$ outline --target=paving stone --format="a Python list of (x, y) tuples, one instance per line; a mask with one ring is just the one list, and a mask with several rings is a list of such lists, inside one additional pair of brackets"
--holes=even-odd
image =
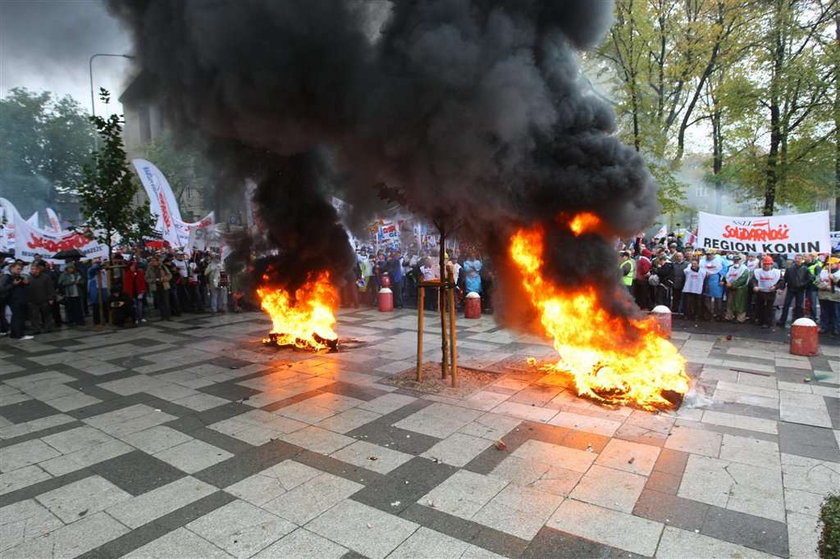
[(620, 440), (612, 439), (599, 454), (595, 462), (596, 464), (636, 474), (647, 475), (651, 473), (660, 453), (660, 449), (653, 446)]
[(488, 503), (509, 483), (505, 480), (495, 477), (485, 476), (463, 470), (459, 471), (421, 498), (420, 504), (432, 507), (452, 515), (469, 519)]
[(0, 474), (0, 496), (26, 487), (51, 478), (52, 476), (36, 465), (32, 465), (16, 469), (10, 472)]
[(781, 452), (815, 459), (836, 462), (840, 462), (840, 449), (837, 441), (830, 429), (782, 422), (779, 426), (779, 447)]
[(48, 436), (42, 438), (42, 440), (63, 454), (68, 454), (88, 447), (102, 444), (114, 441), (114, 438), (98, 430), (88, 426), (84, 426)]
[(772, 434), (778, 434), (777, 421), (752, 417), (710, 410), (704, 410), (702, 418), (702, 422), (718, 425), (726, 426)]
[(716, 559), (722, 557), (735, 557), (747, 559), (769, 559), (773, 556), (742, 546), (726, 542), (689, 531), (673, 527), (666, 527), (663, 532), (662, 538), (656, 553), (656, 558), (669, 559), (685, 559), (687, 550), (691, 550), (691, 557), (699, 559)]
[(477, 557), (501, 557), (493, 553), (474, 546), (464, 541), (443, 534), (425, 527), (421, 527), (388, 556), (388, 559), (431, 559)]
[(2, 558), (41, 557), (76, 557), (109, 541), (127, 532), (126, 528), (106, 514), (101, 512), (84, 518), (39, 538), (32, 539), (1, 554)]
[(646, 488), (639, 497), (633, 510), (634, 515), (668, 525), (691, 531), (699, 530), (702, 526), (710, 506), (699, 502), (651, 490)]
[(449, 436), (482, 415), (480, 411), (463, 408), (440, 403), (435, 403), (394, 424), (395, 427), (443, 439)]
[(39, 503), (30, 499), (0, 508), (0, 552), (19, 545), (25, 542), (40, 537), (65, 525), (60, 520)]
[(347, 549), (331, 541), (303, 528), (299, 528), (264, 549), (253, 558), (258, 559), (273, 559), (286, 557), (300, 559), (338, 559), (345, 556)]
[(0, 415), (13, 423), (19, 424), (59, 414), (59, 410), (36, 399), (34, 400), (28, 400), (0, 407)]
[(684, 427), (676, 426), (671, 433), (665, 444), (665, 448), (684, 452), (712, 457), (718, 457), (722, 440), (722, 435), (718, 433)]
[(0, 473), (7, 472), (23, 467), (39, 463), (61, 455), (62, 454), (40, 440), (32, 440), (3, 448), (0, 448)]
[(766, 519), (743, 513), (712, 507), (708, 511), (701, 530), (701, 534), (775, 555), (784, 557), (788, 555), (788, 540), (786, 527), (784, 523)]
[(359, 408), (367, 411), (374, 412), (381, 415), (388, 414), (416, 401), (416, 398), (410, 396), (399, 394), (386, 394), (369, 401), (360, 404)]
[(475, 514), (471, 517), (472, 521), (482, 524), (525, 540), (531, 540), (539, 531), (563, 500), (561, 496), (513, 484), (509, 484), (505, 487)]
[(102, 444), (86, 447), (74, 452), (57, 457), (40, 463), (40, 467), (55, 476), (59, 476), (88, 467), (100, 462), (108, 460), (133, 451), (134, 449), (128, 445), (120, 441), (114, 439)]
[(352, 499), (393, 514), (397, 514), (419, 500), (426, 494), (438, 486), (458, 470), (454, 467), (422, 458), (416, 457), (386, 475), (367, 483), (366, 487), (353, 495)]
[(451, 435), (422, 454), (422, 456), (433, 460), (437, 460), (455, 466), (464, 466), (486, 449), (489, 448), (492, 443), (486, 439), (464, 434), (459, 432)]
[(191, 474), (231, 458), (233, 454), (199, 440), (191, 440), (159, 452), (154, 455), (158, 459), (168, 463), (185, 472)]
[(132, 496), (99, 476), (92, 476), (39, 495), (36, 499), (52, 513), (66, 523), (71, 523), (85, 516), (104, 510), (110, 506), (128, 499)]
[(380, 418), (382, 415), (373, 412), (358, 408), (353, 408), (327, 418), (317, 423), (318, 427), (340, 434), (345, 434)]
[(537, 535), (528, 546), (523, 555), (523, 559), (542, 559), (548, 557), (563, 559), (597, 558), (602, 559), (642, 559), (642, 556), (570, 534), (545, 526)]
[(634, 506), (645, 485), (646, 480), (643, 476), (600, 466), (594, 464), (582, 478), (569, 496), (578, 500), (625, 512), (632, 512)]
[(821, 530), (821, 525), (814, 516), (797, 513), (789, 513), (787, 516), (787, 523), (790, 558), (810, 558), (819, 556), (818, 546)]
[(369, 470), (381, 473), (387, 473), (412, 459), (411, 455), (396, 451), (363, 441), (357, 441), (333, 453), (331, 456), (336, 459), (365, 468)]
[(519, 426), (522, 422), (520, 419), (492, 413), (486, 413), (464, 426), (458, 431), (461, 433), (486, 439), (493, 441), (499, 440)]
[(823, 397), (813, 394), (790, 392), (784, 391), (780, 393), (780, 415), (782, 420), (788, 422), (830, 428), (833, 426), (827, 410), (826, 403)]
[(228, 552), (235, 557), (249, 557), (296, 528), (294, 524), (238, 499), (190, 523), (186, 527), (193, 532)]
[(362, 485), (330, 474), (324, 473), (299, 485), (286, 493), (266, 503), (261, 507), (266, 510), (298, 525), (303, 525), (361, 489)]
[(373, 559), (383, 559), (420, 527), (416, 524), (354, 501), (343, 501), (306, 525), (307, 529)]
[(192, 440), (192, 437), (164, 425), (160, 425), (145, 430), (129, 434), (123, 437), (124, 441), (141, 450), (149, 454), (154, 454), (186, 442)]
[(840, 487), (840, 464), (794, 455), (782, 454), (782, 461), (783, 481), (785, 489), (795, 489), (823, 495), (827, 495), (831, 488)]
[(156, 458), (139, 451), (134, 451), (90, 465), (89, 469), (131, 494), (137, 496), (172, 482), (185, 476), (183, 472)]
[(226, 488), (227, 492), (255, 505), (260, 506), (293, 489), (301, 484), (321, 475), (322, 471), (291, 460), (286, 460), (238, 482)]
[(548, 527), (641, 555), (652, 556), (657, 546), (663, 528), (662, 524), (620, 512), (573, 500), (568, 498), (560, 506), (547, 523)]
[(145, 545), (126, 555), (126, 559), (146, 559), (152, 557), (167, 558), (182, 558), (199, 557), (211, 559), (231, 558), (232, 556), (206, 540), (184, 528), (179, 528)]
[(124, 524), (132, 528), (137, 528), (198, 500), (215, 492), (216, 488), (191, 477), (185, 477), (171, 483), (123, 501), (108, 508), (106, 512)]

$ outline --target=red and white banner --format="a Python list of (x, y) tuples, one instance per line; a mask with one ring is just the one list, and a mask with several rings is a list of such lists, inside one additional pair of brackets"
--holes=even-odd
[(744, 252), (750, 253), (781, 254), (828, 253), (832, 251), (829, 236), (829, 211), (811, 213), (761, 217), (731, 217), (699, 212), (699, 222), (696, 248)]
[(59, 217), (53, 209), (48, 207), (46, 208), (46, 212), (48, 219), (50, 229), (54, 232), (61, 232), (61, 225)]
[(16, 222), (15, 232), (16, 238), (15, 257), (25, 261), (31, 261), (37, 253), (47, 259), (62, 251), (76, 249), (84, 255), (83, 259), (107, 258), (108, 252), (107, 246), (80, 233), (69, 231), (64, 231), (57, 233), (36, 229), (24, 220)]

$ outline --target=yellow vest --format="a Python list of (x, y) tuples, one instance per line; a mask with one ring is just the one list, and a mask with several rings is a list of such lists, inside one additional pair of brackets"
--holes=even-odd
[(624, 271), (623, 266), (629, 263), (630, 265), (630, 270), (628, 274), (622, 276), (622, 283), (626, 286), (632, 286), (633, 278), (634, 280), (635, 263), (632, 258), (619, 263), (619, 267), (622, 272)]

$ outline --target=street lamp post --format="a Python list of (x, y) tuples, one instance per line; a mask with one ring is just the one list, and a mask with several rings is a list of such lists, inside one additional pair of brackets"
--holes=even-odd
[(90, 84), (91, 106), (91, 113), (95, 118), (95, 97), (94, 93), (93, 70), (93, 62), (96, 57), (118, 57), (128, 59), (133, 59), (134, 57), (129, 55), (123, 54), (97, 53), (91, 56), (89, 60), (89, 74)]

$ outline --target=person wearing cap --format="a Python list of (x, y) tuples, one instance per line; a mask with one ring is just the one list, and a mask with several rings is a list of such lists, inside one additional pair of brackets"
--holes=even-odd
[(823, 334), (828, 333), (835, 335), (840, 334), (840, 299), (840, 266), (840, 259), (832, 257), (820, 271), (815, 281), (820, 309), (820, 328), (819, 333)]
[(620, 258), (619, 269), (622, 283), (627, 289), (632, 297), (632, 286), (635, 273), (635, 263), (631, 257), (629, 252), (625, 250), (620, 252)]
[(793, 264), (786, 269), (782, 281), (786, 290), (782, 313), (777, 324), (780, 327), (785, 327), (790, 309), (792, 303), (793, 305), (793, 321), (803, 316), (804, 312), (804, 299), (807, 286), (813, 282), (813, 277), (808, 269), (804, 264), (804, 259), (802, 255), (795, 255)]
[(781, 284), (781, 271), (774, 267), (774, 260), (769, 256), (765, 256), (762, 260), (761, 267), (753, 272), (753, 291), (756, 297), (756, 313), (758, 322), (762, 328), (770, 328), (773, 323), (774, 305), (776, 293)]
[(742, 264), (742, 258), (740, 254), (734, 254), (732, 257), (732, 264), (727, 271), (725, 277), (727, 297), (725, 320), (730, 321), (737, 320), (738, 324), (746, 322), (747, 300), (748, 284), (750, 276), (748, 268)]

